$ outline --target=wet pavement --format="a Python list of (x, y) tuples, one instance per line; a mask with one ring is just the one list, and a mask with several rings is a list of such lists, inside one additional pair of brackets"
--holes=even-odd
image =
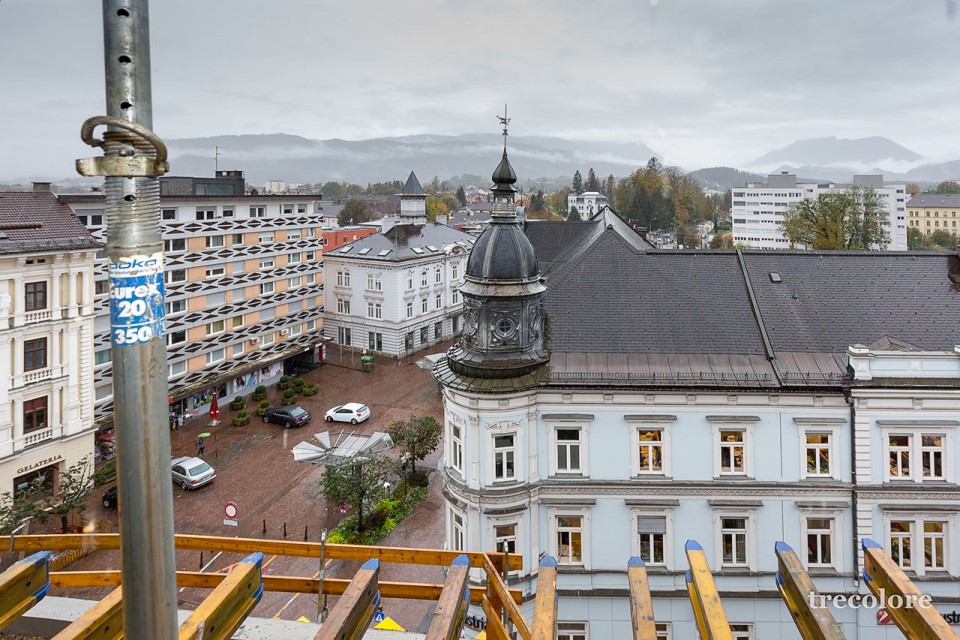
[[(323, 466), (294, 462), (291, 448), (322, 431), (345, 429), (365, 434), (384, 430), (391, 421), (427, 414), (442, 422), (442, 405), (438, 386), (429, 372), (414, 364), (426, 354), (442, 352), (449, 344), (442, 344), (400, 360), (378, 359), (372, 373), (358, 372), (359, 354), (328, 357), (330, 363), (301, 377), (321, 387), (315, 396), (302, 396), (296, 401), (314, 416), (310, 424), (293, 430), (266, 423), (252, 412), (255, 404), (248, 399), (247, 410), (253, 418), (250, 424), (239, 428), (230, 425), (229, 397), (220, 401), (222, 424), (211, 428), (207, 414), (198, 415), (170, 436), (173, 457), (197, 454), (197, 435), (207, 430), (213, 434), (206, 442), (204, 459), (216, 469), (217, 481), (192, 492), (173, 487), (175, 529), (176, 533), (280, 539), (297, 540), (319, 541), (322, 527), (333, 528), (342, 518), (337, 505), (327, 505), (320, 486)], [(428, 499), (378, 545), (443, 548), (443, 503), (436, 468), (443, 444), (419, 466), (432, 469)], [(295, 620), (301, 616), (315, 621), (317, 610), (316, 596), (266, 592), (251, 616)], [(426, 629), (434, 603), (384, 599), (384, 612), (408, 630)], [(210, 552), (178, 551), (177, 570), (215, 572), (241, 559), (242, 554), (223, 554), (213, 559)], [(440, 567), (384, 564), (380, 580), (440, 583), (444, 580)], [(315, 577), (320, 566), (317, 559), (265, 556), (264, 574)], [(323, 422), (323, 414), (333, 406), (348, 402), (361, 402), (371, 407), (371, 419), (359, 425)], [(119, 552), (101, 551), (71, 563), (67, 571), (119, 569)], [(103, 508), (98, 501), (84, 514), (88, 520), (100, 518), (108, 531), (117, 518), (117, 512)], [(180, 608), (193, 609), (209, 592), (197, 589), (181, 589), (178, 594)], [(337, 561), (329, 565), (326, 576), (350, 578), (358, 563)], [(239, 505), (238, 528), (223, 526), (223, 505), (231, 501)], [(84, 598), (102, 598), (109, 589), (73, 589), (52, 594)], [(272, 384), (267, 395), (272, 405), (280, 404), (279, 393)], [(337, 600), (330, 596), (328, 605), (331, 609)]]

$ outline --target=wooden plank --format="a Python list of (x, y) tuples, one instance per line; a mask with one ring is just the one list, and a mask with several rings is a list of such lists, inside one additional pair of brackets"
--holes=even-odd
[(482, 608), (486, 617), (486, 634), (487, 640), (512, 640), (508, 634), (500, 619), (500, 615), (494, 608), (487, 596), (485, 594), (482, 600)]
[(461, 555), (451, 565), (443, 590), (438, 599), (425, 640), (456, 640), (460, 638), (469, 603), (469, 594), (467, 588), (470, 569), (469, 560), (466, 555)]
[(924, 596), (893, 560), (888, 556), (877, 542), (866, 537), (861, 543), (864, 554), (864, 578), (870, 591), (884, 604), (892, 620), (906, 637), (927, 640), (957, 640), (958, 636), (932, 605), (929, 596)]
[(556, 636), (558, 604), (557, 585), (557, 562), (553, 557), (547, 556), (541, 561), (537, 579), (537, 589), (533, 615), (532, 634), (532, 640), (554, 640)]
[(381, 598), (378, 582), (380, 570), (380, 562), (376, 559), (370, 559), (362, 565), (353, 578), (327, 619), (323, 623), (314, 640), (359, 640), (364, 635), (380, 604)]
[(0, 575), (0, 630), (5, 628), (46, 596), (50, 589), (49, 568), (51, 553), (47, 551), (41, 551), (15, 563)]
[(801, 636), (806, 640), (846, 640), (842, 630), (826, 606), (814, 606), (820, 603), (819, 593), (810, 577), (792, 548), (784, 542), (776, 542), (775, 551), (778, 558), (779, 569), (776, 576), (776, 583), (788, 610), (791, 614)]
[(718, 594), (715, 583), (704, 552), (700, 544), (693, 540), (688, 540), (685, 546), (685, 550), (690, 568), (686, 575), (688, 592), (695, 615), (700, 636), (704, 640), (733, 640), (733, 636)]
[[(51, 586), (58, 588), (101, 587), (121, 585), (121, 573), (117, 570), (97, 571), (50, 572)], [(380, 582), (381, 596), (386, 597), (404, 599), (437, 600), (442, 592), (443, 585), (420, 583)], [(306, 577), (269, 575), (263, 577), (264, 590), (272, 592), (316, 594), (319, 588), (319, 580)], [(177, 587), (213, 589), (225, 578), (224, 574), (195, 572), (177, 572)], [(349, 580), (324, 578), (323, 593), (330, 595), (341, 595), (349, 584)], [(481, 604), (485, 588), (481, 587), (470, 587), (471, 603)], [(522, 591), (517, 589), (511, 589), (509, 593), (512, 600), (518, 604), (522, 603)]]
[(630, 608), (633, 631), (633, 640), (655, 640), (657, 636), (652, 601), (649, 588), (649, 582), (645, 564), (641, 558), (634, 556), (629, 559), (627, 573), (630, 595)]
[(179, 640), (229, 640), (260, 600), (263, 592), (262, 573), (263, 554), (258, 552), (250, 555), (235, 565), (208, 597), (194, 610), (179, 628), (178, 635)]
[(54, 637), (53, 640), (118, 640), (123, 637), (122, 589), (117, 587), (111, 593), (88, 610)]
[[(246, 553), (260, 552), (271, 555), (319, 558), (321, 543), (299, 542), (267, 539), (231, 538), (212, 536), (177, 534), (175, 538), (175, 547), (182, 550), (215, 551)], [(362, 561), (373, 558), (386, 562), (423, 565), (448, 566), (461, 552), (430, 549), (326, 544), (326, 558)], [(74, 549), (119, 549), (119, 534), (55, 534), (51, 535), (38, 535), (16, 536), (13, 543), (13, 551), (28, 551)], [(487, 560), (487, 553), (463, 552), (469, 558), (472, 567), (482, 568)], [(522, 570), (522, 556), (510, 555), (510, 571)], [(491, 560), (498, 569), (502, 569), (502, 556), (493, 553)]]
[(492, 587), (520, 637), (524, 640), (531, 640), (531, 630), (526, 620), (520, 611), (518, 604), (509, 596), (509, 592), (502, 578), (492, 563), (488, 562), (485, 567), (488, 581), (488, 588)]

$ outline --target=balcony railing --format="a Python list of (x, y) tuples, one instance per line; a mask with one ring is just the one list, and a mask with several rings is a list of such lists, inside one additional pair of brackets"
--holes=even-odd
[(20, 439), (22, 444), (21, 448), (25, 448), (33, 446), (52, 439), (55, 437), (55, 431), (60, 432), (59, 428), (48, 427), (48, 428), (32, 431), (27, 433)]
[(53, 378), (53, 367), (47, 367), (43, 368), (24, 372), (23, 379), (24, 384), (29, 384), (48, 379)]
[(44, 309), (25, 313), (24, 318), (25, 323), (28, 324), (46, 321), (53, 319), (53, 311), (50, 309)]

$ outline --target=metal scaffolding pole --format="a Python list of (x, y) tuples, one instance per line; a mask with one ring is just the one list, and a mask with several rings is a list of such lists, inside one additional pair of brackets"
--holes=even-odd
[[(163, 260), (159, 210), (159, 176), (167, 171), (165, 146), (153, 132), (151, 101), (148, 0), (103, 0), (103, 11), (107, 115), (88, 119), (80, 133), (87, 144), (103, 147), (104, 156), (77, 161), (80, 174), (105, 176), (107, 231), (107, 251), (109, 259), (112, 358), (118, 470), (124, 631), (125, 637), (171, 640), (177, 636), (175, 569), (167, 395), (167, 374), (164, 317)], [(93, 137), (94, 128), (105, 124), (108, 128), (101, 141)]]

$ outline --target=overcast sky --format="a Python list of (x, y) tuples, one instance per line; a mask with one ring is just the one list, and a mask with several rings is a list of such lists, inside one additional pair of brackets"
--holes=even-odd
[[(496, 113), (508, 102), (514, 134), (615, 141), (640, 140), (662, 155), (667, 163), (693, 168), (717, 165), (740, 166), (772, 149), (806, 138), (886, 136), (932, 160), (960, 159), (960, 16), (949, 17), (952, 0), (369, 0), (154, 0), (150, 7), (155, 130), (165, 138), (281, 132), (316, 138), (360, 139), (420, 133), (454, 134), (497, 131)], [(74, 176), (73, 159), (98, 154), (78, 141), (80, 125), (89, 116), (104, 113), (101, 2), (93, 0), (0, 0), (0, 179)]]

